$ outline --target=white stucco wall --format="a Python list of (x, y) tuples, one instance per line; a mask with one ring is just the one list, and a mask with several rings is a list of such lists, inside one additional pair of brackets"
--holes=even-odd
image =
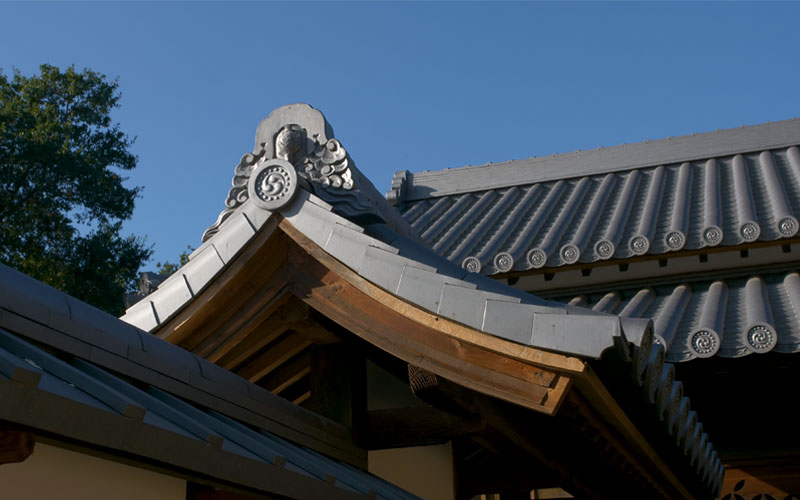
[(440, 445), (426, 446), (368, 451), (368, 467), (370, 472), (389, 481), (426, 500), (454, 500), (454, 483), (452, 459), (452, 447), (450, 442)]
[(4, 500), (28, 500), (49, 499), (70, 500), (142, 500), (184, 500), (186, 496), (186, 481), (169, 476), (37, 442), (33, 453), (25, 462), (0, 465), (0, 497)]

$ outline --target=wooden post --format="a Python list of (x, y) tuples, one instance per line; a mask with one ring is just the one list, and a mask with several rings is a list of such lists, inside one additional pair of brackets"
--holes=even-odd
[(332, 344), (314, 345), (311, 349), (311, 394), (308, 408), (315, 412), (355, 430), (363, 422), (366, 410), (366, 366), (365, 359), (358, 346), (350, 342), (341, 342)]

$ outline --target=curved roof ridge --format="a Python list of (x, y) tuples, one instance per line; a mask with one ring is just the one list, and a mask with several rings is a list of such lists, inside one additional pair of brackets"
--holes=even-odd
[[(398, 192), (402, 192), (402, 200), (414, 200), (563, 179), (656, 166), (771, 149), (800, 144), (800, 119), (794, 118), (787, 120), (751, 125), (734, 128), (620, 145), (504, 162), (413, 173), (409, 172), (400, 177), (396, 174), (391, 193), (393, 202)], [(406, 182), (401, 191), (396, 185), (402, 180)]]

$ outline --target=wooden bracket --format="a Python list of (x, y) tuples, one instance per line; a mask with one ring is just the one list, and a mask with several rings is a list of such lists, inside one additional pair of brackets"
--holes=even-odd
[(0, 464), (23, 462), (34, 452), (35, 440), (31, 433), (9, 428), (0, 428)]

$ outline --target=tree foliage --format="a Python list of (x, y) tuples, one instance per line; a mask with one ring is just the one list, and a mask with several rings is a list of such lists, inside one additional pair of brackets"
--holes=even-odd
[(156, 263), (158, 274), (169, 276), (185, 265), (189, 262), (189, 257), (194, 250), (194, 249), (191, 245), (187, 245), (187, 249), (180, 253), (178, 259), (178, 264), (167, 261), (161, 262), (160, 261)]
[(10, 78), (0, 71), (0, 252), (0, 261), (65, 292), (114, 314), (123, 312), (123, 293), (133, 288), (139, 267), (149, 258), (151, 251), (140, 237), (120, 235), (122, 222), (131, 217), (140, 188), (123, 186), (125, 179), (120, 173), (135, 168), (138, 159), (130, 150), (133, 141), (111, 119), (110, 113), (119, 103), (118, 83), (90, 70), (77, 71), (72, 67), (62, 71), (54, 66), (42, 65), (40, 74), (28, 77), (15, 70)]

